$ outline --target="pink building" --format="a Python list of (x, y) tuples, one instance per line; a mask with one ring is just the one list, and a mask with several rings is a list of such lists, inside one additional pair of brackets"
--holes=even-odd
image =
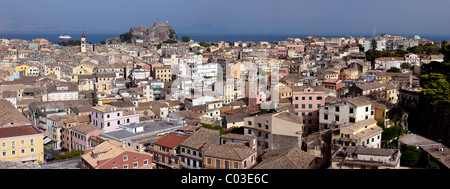
[(98, 106), (92, 107), (91, 122), (91, 123), (104, 131), (107, 131), (114, 130), (118, 129), (120, 124), (124, 124), (139, 123), (139, 114), (132, 110), (126, 109), (117, 109), (116, 107), (109, 105), (100, 105), (102, 106)]
[(72, 151), (79, 150), (83, 150), (83, 151), (89, 148), (90, 148), (89, 142), (89, 137), (94, 136), (98, 136), (103, 131), (97, 127), (93, 125), (87, 124), (80, 124), (72, 128), (71, 136), (72, 138)]
[(292, 103), (293, 101), (295, 111), (298, 116), (302, 116), (304, 125), (305, 126), (304, 130), (307, 135), (313, 131), (318, 130), (319, 126), (319, 108), (325, 104), (325, 91), (323, 86), (304, 86), (300, 87), (294, 86), (293, 89)]
[(261, 91), (255, 95), (257, 96), (255, 97), (252, 95), (250, 95), (249, 100), (249, 105), (253, 105), (260, 104), (266, 102), (267, 98), (265, 93)]

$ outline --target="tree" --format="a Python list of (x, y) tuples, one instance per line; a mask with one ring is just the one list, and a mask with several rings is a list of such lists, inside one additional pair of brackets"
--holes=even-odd
[(410, 69), (411, 68), (411, 64), (406, 62), (404, 63), (402, 63), (401, 66), (402, 69)]
[(106, 42), (105, 41), (101, 41), (100, 44), (106, 44)]
[(381, 57), (379, 55), (380, 53), (381, 52), (373, 49), (368, 49), (370, 50), (366, 51), (366, 57), (367, 61), (369, 61), (373, 63), (375, 62), (375, 58)]
[(209, 48), (209, 44), (202, 41), (198, 43), (200, 44), (199, 45), (207, 48), (208, 46)]
[(223, 128), (223, 127), (219, 125), (215, 126), (213, 126), (209, 124), (203, 124), (202, 127), (214, 130), (218, 130), (220, 131), (220, 135), (222, 135), (226, 134), (226, 132)]
[(436, 104), (440, 102), (450, 102), (450, 85), (445, 75), (438, 73), (431, 73), (429, 74), (424, 74), (420, 76), (420, 84), (422, 88), (422, 91), (427, 98), (431, 101), (431, 104)]
[(399, 107), (394, 107), (390, 109), (387, 113), (387, 117), (393, 122), (394, 122), (395, 125), (397, 125), (397, 122), (400, 121), (404, 111)]
[(399, 68), (395, 67), (392, 67), (387, 70), (385, 71), (388, 72), (401, 73), (401, 70)]
[(424, 168), (427, 169), (440, 169), (440, 167), (436, 162), (432, 161), (428, 162), (430, 163)]
[(183, 36), (182, 39), (183, 42), (189, 42), (191, 40), (190, 37), (187, 36)]
[(443, 41), (441, 47), (440, 51), (444, 56), (444, 62), (449, 63), (450, 63), (450, 43), (446, 42), (448, 41)]
[(372, 39), (370, 47), (372, 48), (370, 49), (376, 50), (377, 48), (377, 41), (374, 39)]
[(358, 46), (360, 52), (363, 52), (364, 50), (364, 48), (362, 44), (358, 44), (357, 46)]
[(126, 32), (126, 33), (120, 35), (120, 38), (122, 42), (131, 42), (131, 40), (132, 36), (130, 32)]
[(418, 166), (419, 161), (421, 157), (421, 150), (418, 149), (414, 146), (408, 146), (406, 147), (402, 147), (401, 152), (402, 153), (400, 162), (402, 166), (414, 167)]
[(177, 43), (178, 41), (177, 40), (169, 39), (163, 42), (164, 43)]

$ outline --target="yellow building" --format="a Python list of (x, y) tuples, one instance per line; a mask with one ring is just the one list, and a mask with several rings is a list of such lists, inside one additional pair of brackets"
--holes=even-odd
[(43, 134), (39, 129), (32, 125), (26, 126), (20, 126), (8, 127), (0, 128), (0, 160), (6, 161), (10, 161), (29, 162), (39, 163), (44, 161), (43, 135)]
[(207, 169), (248, 169), (256, 164), (256, 158), (257, 154), (255, 150), (243, 145), (230, 143), (222, 145), (215, 144), (211, 145), (204, 155), (204, 168)]
[(391, 85), (386, 85), (385, 96), (386, 99), (385, 100), (386, 102), (394, 104), (397, 104), (398, 100), (398, 92), (397, 88)]
[(289, 87), (281, 83), (278, 84), (279, 97), (280, 99), (285, 98), (291, 98), (292, 96), (292, 88)]
[(81, 75), (88, 74), (90, 74), (88, 75), (93, 74), (93, 68), (87, 65), (82, 64), (73, 68), (73, 73), (76, 74)]
[(24, 76), (28, 76), (28, 70), (29, 66), (28, 65), (20, 64), (16, 66), (15, 71), (17, 72), (21, 72), (23, 71), (25, 73)]
[(172, 79), (171, 67), (169, 66), (161, 66), (163, 67), (158, 67), (154, 68), (154, 72), (153, 74), (155, 79), (160, 79), (162, 81), (171, 81)]

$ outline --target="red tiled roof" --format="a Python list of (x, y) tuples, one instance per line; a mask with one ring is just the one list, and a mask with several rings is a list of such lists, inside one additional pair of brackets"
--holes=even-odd
[(32, 126), (17, 126), (13, 127), (10, 127), (0, 128), (0, 138), (14, 137), (19, 136), (29, 135), (38, 134), (42, 133)]
[(179, 134), (170, 133), (166, 135), (157, 140), (154, 144), (170, 148), (174, 148), (182, 142), (187, 138), (188, 138), (188, 136)]

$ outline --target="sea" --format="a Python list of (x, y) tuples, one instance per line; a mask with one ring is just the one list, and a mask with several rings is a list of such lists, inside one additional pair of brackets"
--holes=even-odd
[[(243, 34), (217, 34), (181, 33), (177, 33), (178, 38), (181, 40), (182, 36), (189, 36), (193, 40), (197, 42), (203, 41), (204, 42), (218, 42), (222, 41), (226, 42), (247, 41), (252, 41), (256, 43), (263, 41), (271, 42), (274, 41), (283, 41), (289, 38), (298, 38), (303, 39), (308, 36), (323, 37), (327, 38), (351, 36), (355, 37), (360, 36), (367, 38), (373, 37), (373, 34), (253, 34), (249, 33)], [(30, 40), (38, 38), (43, 38), (53, 43), (64, 41), (57, 38), (61, 35), (70, 35), (73, 40), (80, 40), (81, 38), (82, 32), (0, 32), (0, 38), (13, 39), (19, 39)], [(107, 39), (119, 37), (121, 33), (99, 32), (85, 32), (86, 38), (86, 42), (94, 44), (98, 44), (102, 41), (106, 41)], [(428, 39), (432, 41), (440, 42), (444, 40), (450, 41), (450, 34), (407, 34), (405, 35), (400, 35), (408, 38), (412, 38), (416, 35), (418, 35), (422, 38)], [(390, 35), (396, 35), (395, 33)]]

